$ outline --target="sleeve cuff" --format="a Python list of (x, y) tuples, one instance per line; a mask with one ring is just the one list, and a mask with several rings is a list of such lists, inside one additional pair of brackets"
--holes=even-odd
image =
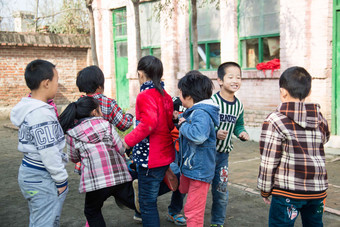
[(61, 188), (68, 185), (68, 180), (66, 179), (65, 181), (61, 182), (56, 182), (56, 186), (57, 188)]
[(261, 196), (265, 198), (268, 198), (271, 194), (271, 192), (267, 192), (261, 191)]

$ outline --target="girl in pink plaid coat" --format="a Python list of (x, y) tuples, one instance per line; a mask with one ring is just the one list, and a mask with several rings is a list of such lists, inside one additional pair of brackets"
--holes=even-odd
[(102, 114), (101, 109), (97, 101), (91, 97), (82, 97), (76, 102), (71, 103), (60, 116), (60, 123), (66, 135), (67, 149), (71, 161), (75, 163), (81, 162), (81, 177), (79, 187), (79, 193), (86, 193), (84, 213), (90, 226), (105, 226), (105, 222), (101, 212), (102, 207), (104, 202), (108, 197), (113, 196), (122, 204), (132, 209), (136, 209), (134, 199), (135, 198), (132, 183), (132, 179), (129, 173), (124, 157), (125, 150), (122, 142), (118, 134), (110, 123), (102, 118)]

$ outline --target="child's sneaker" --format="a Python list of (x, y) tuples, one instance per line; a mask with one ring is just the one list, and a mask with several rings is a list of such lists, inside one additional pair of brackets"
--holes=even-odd
[(223, 227), (223, 225), (217, 224), (211, 224), (210, 227)]
[(138, 179), (134, 179), (136, 180), (133, 180), (132, 184), (134, 192), (134, 197), (136, 210), (140, 213), (139, 199), (138, 194)]
[(181, 226), (186, 225), (186, 220), (182, 214), (177, 214), (173, 215), (170, 213), (168, 213), (167, 216), (167, 220), (174, 223), (175, 224)]
[(142, 218), (140, 213), (135, 212), (133, 219), (138, 223), (142, 223)]

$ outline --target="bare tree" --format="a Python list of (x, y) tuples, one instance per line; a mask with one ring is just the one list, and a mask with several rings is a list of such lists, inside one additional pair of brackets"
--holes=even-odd
[(192, 9), (191, 7), (192, 13), (192, 36), (193, 54), (193, 68), (194, 70), (198, 70), (199, 68), (199, 58), (197, 48), (198, 50), (198, 40), (197, 21), (197, 0), (191, 0)]
[(136, 40), (136, 56), (138, 62), (141, 57), (141, 43), (140, 26), (139, 10), (139, 6), (140, 0), (131, 0), (133, 4), (134, 8), (135, 18), (135, 22)]
[(92, 58), (93, 64), (99, 66), (98, 61), (96, 49), (95, 29), (94, 18), (93, 14), (93, 10), (92, 6), (93, 0), (85, 0), (87, 9), (88, 9), (89, 18), (90, 26), (90, 32), (91, 48)]

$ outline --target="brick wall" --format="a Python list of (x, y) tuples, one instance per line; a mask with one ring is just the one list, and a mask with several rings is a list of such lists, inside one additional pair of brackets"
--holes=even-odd
[[(51, 42), (49, 44), (45, 44), (42, 42), (34, 44), (26, 41), (22, 42), (17, 40), (17, 42), (12, 42), (9, 40), (5, 42), (3, 38), (4, 34), (0, 34), (2, 35), (0, 50), (0, 118), (8, 118), (11, 109), (15, 104), (19, 102), (21, 98), (27, 96), (29, 92), (24, 79), (24, 73), (26, 65), (33, 60), (38, 59), (42, 59), (47, 60), (56, 65), (56, 68), (59, 74), (59, 85), (57, 94), (55, 98), (56, 104), (60, 107), (69, 103), (77, 99), (80, 94), (75, 84), (77, 72), (88, 65), (89, 61), (88, 54), (88, 47), (80, 47), (75, 44), (71, 45), (70, 43), (58, 44)], [(24, 34), (19, 34), (25, 39), (30, 35)]]

